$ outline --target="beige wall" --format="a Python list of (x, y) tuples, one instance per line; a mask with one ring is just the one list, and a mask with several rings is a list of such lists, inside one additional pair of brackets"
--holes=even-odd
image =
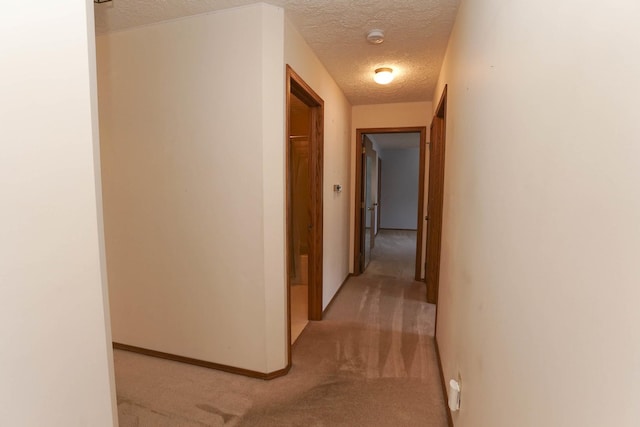
[[(353, 272), (354, 260), (353, 252), (354, 248), (354, 237), (355, 209), (353, 205), (355, 197), (355, 166), (357, 141), (356, 140), (356, 130), (362, 128), (390, 128), (427, 126), (427, 141), (429, 141), (429, 129), (433, 113), (433, 107), (431, 102), (413, 102), (411, 103), (404, 103), (361, 105), (353, 106), (352, 111), (350, 159), (350, 206), (349, 271)], [(425, 173), (425, 188), (424, 207), (426, 213), (426, 195), (428, 180), (428, 150), (426, 150)], [(424, 227), (424, 236), (426, 236), (426, 227)], [(424, 255), (422, 265), (424, 263)]]
[[(188, 18), (98, 37), (100, 103), (108, 260), (115, 341), (141, 347), (268, 373), (286, 366), (285, 212), (284, 63), (289, 63), (325, 101), (324, 252), (324, 303), (326, 307), (348, 273), (348, 212), (350, 104), (292, 25), (285, 23), (282, 9), (266, 5), (256, 5)], [(346, 187), (342, 194), (333, 193), (333, 183)]]
[[(315, 55), (290, 22), (285, 20), (285, 60), (324, 101), (325, 122), (324, 131), (324, 176), (323, 180), (324, 194), (324, 237), (323, 306), (326, 307), (333, 297), (349, 272), (349, 255), (347, 251), (349, 246), (350, 170), (350, 159), (349, 139), (351, 116), (351, 107), (344, 95)], [(333, 184), (342, 184), (343, 190), (340, 194), (333, 191)]]
[(4, 6), (0, 19), (0, 38), (2, 46), (2, 78), (0, 82), (0, 128), (2, 132), (2, 153), (0, 157), (0, 192), (2, 203), (0, 214), (0, 335), (3, 339), (0, 354), (0, 426), (112, 426), (118, 424), (105, 288), (106, 280), (101, 271), (102, 252), (101, 223), (98, 204), (100, 196), (97, 126), (95, 98), (95, 62), (93, 6), (91, 1), (63, 0), (57, 2), (13, 2)]
[(98, 55), (106, 237), (114, 341), (261, 372), (271, 372), (286, 366), (286, 336), (284, 258), (284, 106), (284, 86), (282, 9), (262, 4), (158, 24), (98, 37)]
[[(381, 154), (384, 166), (384, 170), (381, 176), (381, 197), (384, 203), (380, 205), (381, 211), (381, 228), (394, 229), (416, 230), (416, 213), (418, 209), (419, 177), (419, 167), (420, 151), (419, 147), (412, 148), (383, 150)], [(419, 136), (414, 139), (419, 142)]]
[(289, 346), (287, 331), (287, 320), (285, 230), (286, 193), (285, 176), (285, 91), (284, 44), (285, 30), (283, 9), (263, 4), (262, 29), (261, 39), (262, 43), (262, 130), (263, 210), (262, 214), (264, 241), (263, 239), (265, 290), (266, 339), (267, 367), (270, 372), (284, 367)]
[(397, 127), (430, 126), (433, 111), (431, 102), (412, 102), (410, 103), (374, 104), (370, 105), (355, 105), (352, 109), (352, 138), (355, 139), (355, 129), (362, 128)]
[(462, 2), (435, 98), (448, 83), (449, 92), (441, 281), (437, 336), (447, 379), (462, 375), (462, 410), (454, 416), (456, 426), (486, 427), (537, 426), (555, 427), (640, 426), (640, 311), (637, 306), (640, 299), (640, 226), (640, 141), (639, 29), (640, 3), (620, 0), (605, 7), (594, 1), (501, 2), (480, 0)]

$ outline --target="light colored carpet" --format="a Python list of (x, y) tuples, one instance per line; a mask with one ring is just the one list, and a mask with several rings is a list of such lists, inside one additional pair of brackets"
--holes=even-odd
[(416, 231), (406, 230), (387, 230), (381, 229), (375, 239), (375, 246), (371, 253), (371, 261), (365, 270), (367, 274), (391, 276), (411, 281), (414, 280), (415, 274)]
[(258, 380), (122, 351), (115, 351), (116, 378), (120, 423), (121, 427), (228, 426), (302, 426), (306, 427), (359, 426), (400, 426), (445, 427), (447, 423), (433, 340), (435, 306), (425, 303), (424, 283), (385, 275), (374, 274), (368, 269), (363, 275), (350, 279), (344, 286), (322, 322), (311, 322), (303, 332), (293, 348), (293, 367), (287, 376), (269, 381)]

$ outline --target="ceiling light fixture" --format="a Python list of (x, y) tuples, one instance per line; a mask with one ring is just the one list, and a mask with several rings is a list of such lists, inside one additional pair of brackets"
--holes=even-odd
[(384, 41), (384, 34), (382, 30), (375, 29), (371, 31), (367, 34), (366, 38), (368, 42), (375, 45), (380, 44)]
[(394, 79), (393, 70), (392, 68), (384, 67), (383, 68), (379, 68), (375, 70), (374, 81), (379, 84), (385, 85), (389, 83)]

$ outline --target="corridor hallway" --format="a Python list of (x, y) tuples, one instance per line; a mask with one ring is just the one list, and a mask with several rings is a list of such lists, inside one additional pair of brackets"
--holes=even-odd
[[(425, 284), (405, 277), (404, 272), (413, 262), (414, 252), (405, 249), (416, 243), (400, 232), (381, 231), (376, 241), (371, 263), (364, 274), (349, 279), (328, 309), (322, 322), (310, 322), (293, 348), (293, 365), (288, 375), (271, 381), (264, 381), (123, 351), (114, 351), (119, 415), (121, 427), (198, 426), (325, 426), (374, 427), (397, 426), (446, 427), (447, 423), (433, 339), (435, 306), (425, 303)], [(398, 277), (388, 276), (394, 272)]]
[(416, 231), (408, 230), (396, 230), (380, 229), (375, 239), (375, 246), (371, 254), (371, 261), (365, 271), (371, 275), (381, 275), (394, 277), (413, 282), (415, 275)]

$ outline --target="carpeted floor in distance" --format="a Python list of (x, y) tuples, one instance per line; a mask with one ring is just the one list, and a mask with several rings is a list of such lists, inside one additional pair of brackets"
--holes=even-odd
[[(370, 265), (365, 274), (349, 279), (321, 322), (310, 322), (294, 346), (292, 369), (288, 375), (271, 381), (264, 381), (122, 351), (114, 351), (120, 427), (264, 426), (269, 427), (398, 426), (445, 427), (447, 423), (433, 340), (435, 306), (426, 303), (424, 283), (386, 274), (385, 248), (394, 247), (406, 240), (405, 245), (415, 245), (415, 237), (406, 239), (394, 232), (382, 230), (378, 236)], [(389, 264), (396, 273), (399, 263), (413, 264), (413, 255), (408, 251), (407, 259), (398, 259)]]

